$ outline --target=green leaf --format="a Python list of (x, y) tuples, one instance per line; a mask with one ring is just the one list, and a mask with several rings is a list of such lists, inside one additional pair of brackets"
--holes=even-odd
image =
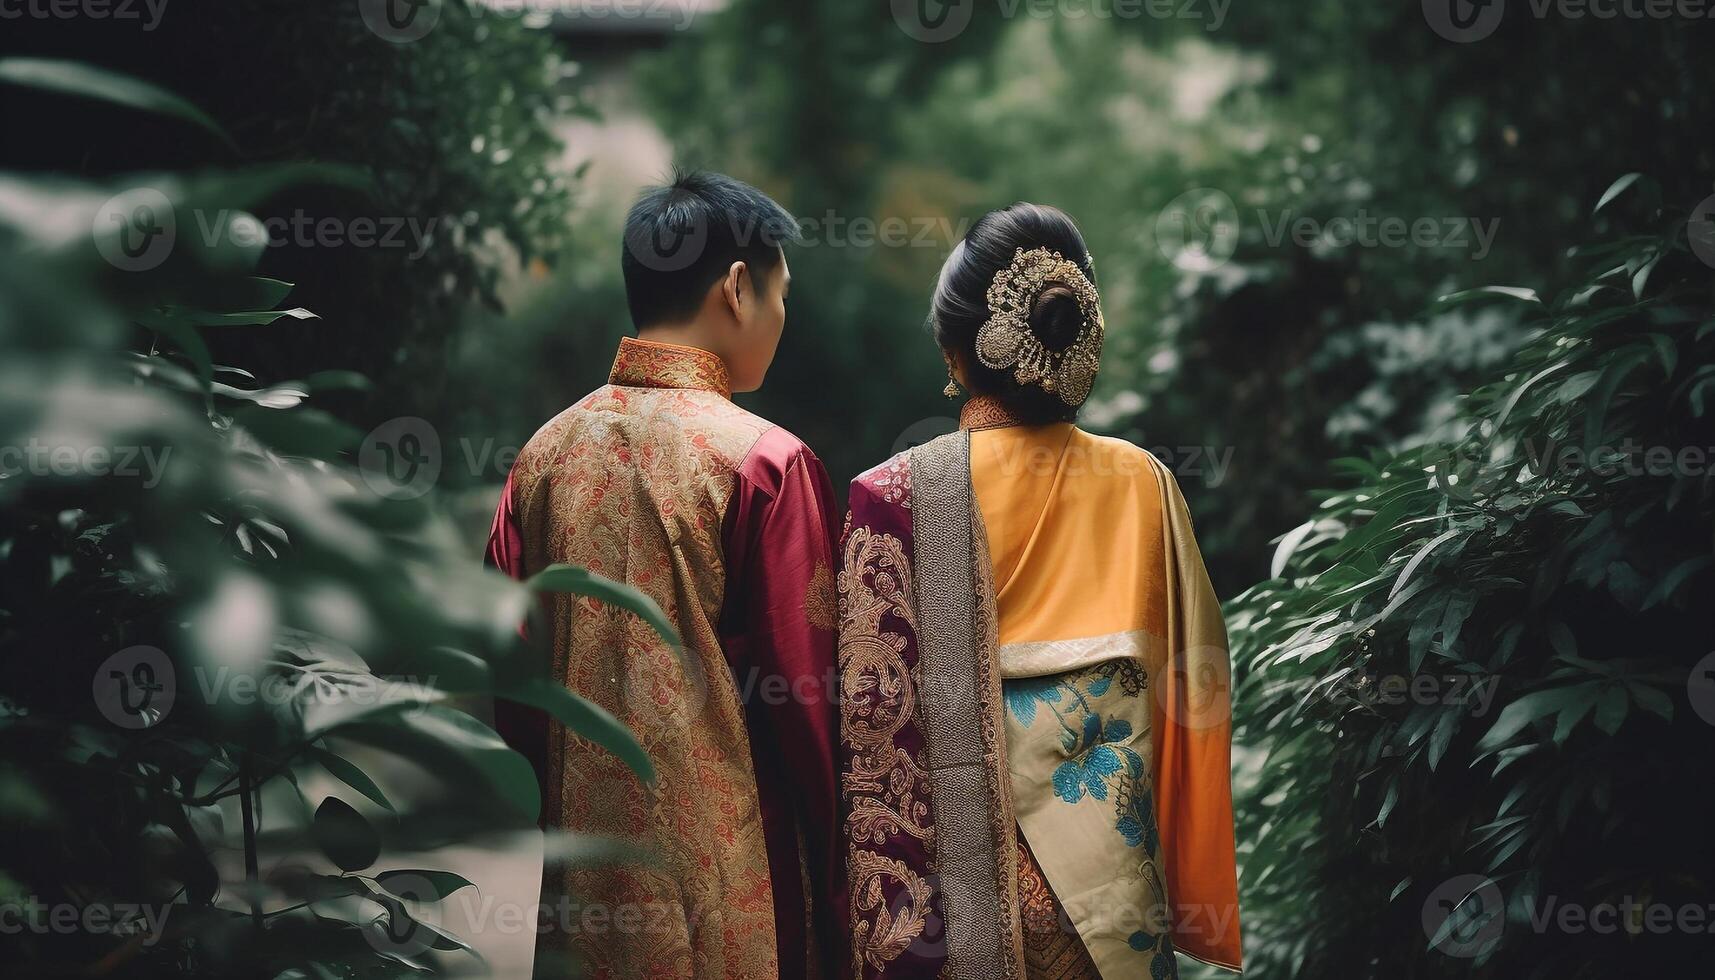
[(163, 337), (167, 339), (183, 353), (193, 363), (205, 390), (212, 384), (213, 376), (212, 357), (205, 343), (194, 327), (186, 323), (169, 321), (159, 321), (153, 328)]
[(1619, 686), (1613, 686), (1604, 691), (1597, 705), (1595, 715), (1595, 723), (1598, 729), (1611, 736), (1617, 733), (1624, 721), (1629, 709), (1630, 702), (1625, 689)]
[(362, 441), (362, 432), (320, 409), (308, 408), (294, 409), (289, 411), (247, 406), (234, 414), (234, 420), (262, 442), (284, 455), (324, 459), (331, 459), (356, 448)]
[(536, 678), (519, 685), (497, 691), (496, 697), (544, 710), (570, 730), (610, 751), (623, 762), (646, 784), (654, 785), (656, 774), (651, 760), (626, 726), (603, 708), (555, 683)]
[(319, 747), (312, 747), (309, 751), (310, 756), (337, 778), (376, 804), (390, 811), (395, 809), (380, 788), (361, 769), (339, 755)]
[(1589, 685), (1589, 695), (1561, 709), (1556, 719), (1556, 724), (1552, 739), (1556, 745), (1563, 745), (1577, 725), (1595, 706), (1598, 694), (1597, 689), (1593, 685)]
[(554, 564), (528, 579), (525, 585), (533, 591), (572, 594), (589, 597), (624, 608), (644, 619), (664, 641), (676, 647), (680, 642), (675, 628), (651, 597), (632, 586), (609, 579), (579, 567), (565, 564)]
[(380, 854), (380, 836), (364, 817), (348, 804), (336, 797), (328, 797), (317, 807), (312, 824), (312, 837), (322, 852), (336, 865), (348, 872), (356, 872), (371, 866)]
[(468, 800), (479, 800), (490, 807), (496, 802), (505, 804), (517, 815), (535, 821), (541, 810), (540, 788), (533, 768), (523, 756), (507, 747), (494, 731), (463, 712), (433, 704), (373, 720), (367, 720), (341, 728), (340, 735), (385, 749), (435, 772), (444, 785)]
[(236, 149), (236, 145), (214, 119), (189, 102), (159, 87), (131, 76), (73, 61), (31, 58), (0, 58), (0, 82), (30, 87), (60, 94), (107, 102), (125, 107), (172, 117), (192, 123), (217, 137), (229, 147)]
[(1450, 708), (1443, 708), (1429, 742), (1428, 762), (1432, 771), (1438, 767), (1458, 729), (1461, 718), (1461, 712)]
[(378, 884), (399, 896), (398, 888), (413, 888), (418, 885), (427, 885), (428, 895), (414, 894), (400, 896), (417, 900), (443, 899), (464, 887), (476, 887), (473, 883), (459, 875), (448, 871), (405, 869), (380, 872), (375, 876)]
[(1374, 823), (1379, 827), (1385, 826), (1387, 819), (1399, 801), (1400, 791), (1399, 781), (1396, 779), (1389, 783), (1388, 789)]
[(1390, 599), (1397, 595), (1403, 588), (1416, 568), (1420, 565), (1437, 546), (1461, 533), (1459, 528), (1452, 528), (1435, 537), (1422, 546), (1407, 564), (1389, 592)]
[(1642, 608), (1647, 610), (1671, 598), (1692, 575), (1715, 562), (1715, 557), (1708, 555), (1701, 555), (1682, 562), (1661, 579), (1645, 598)]
[(1625, 687), (1632, 698), (1639, 706), (1671, 723), (1674, 712), (1674, 702), (1671, 696), (1661, 690), (1642, 684), (1629, 684)]
[(1647, 585), (1641, 576), (1628, 563), (1616, 561), (1609, 564), (1607, 568), (1607, 582), (1610, 592), (1618, 603), (1628, 611), (1635, 612), (1640, 610), (1644, 599)]
[(1650, 351), (1634, 347), (1612, 359), (1604, 370), (1602, 377), (1585, 402), (1585, 419), (1584, 446), (1586, 453), (1593, 453), (1600, 444), (1605, 428), (1607, 411), (1614, 396), (1631, 372), (1650, 358)]
[(1503, 286), (1486, 286), (1440, 296), (1432, 306), (1437, 309), (1444, 309), (1480, 300), (1498, 298), (1528, 303), (1540, 306), (1542, 302), (1536, 291), (1528, 288)]
[(225, 311), (246, 310), (270, 310), (279, 306), (295, 287), (295, 283), (259, 276), (248, 276), (235, 280), (221, 280), (201, 286), (195, 298), (204, 309)]
[(1313, 531), (1316, 523), (1313, 518), (1298, 526), (1284, 536), (1275, 550), (1271, 564), (1270, 578), (1280, 578), (1285, 571), (1293, 554), (1298, 547)]
[(1590, 685), (1573, 685), (1535, 691), (1522, 696), (1506, 706), (1494, 724), (1479, 742), (1479, 750), (1491, 751), (1500, 747), (1532, 722), (1557, 711), (1578, 698), (1586, 695), (1582, 689)]
[(319, 319), (318, 315), (304, 308), (294, 308), (285, 310), (262, 310), (228, 313), (217, 313), (193, 310), (175, 311), (175, 315), (196, 326), (232, 326), (269, 325), (283, 318), (302, 320)]
[(1643, 175), (1637, 171), (1623, 175), (1613, 182), (1604, 192), (1591, 213), (1597, 213), (1635, 184)]

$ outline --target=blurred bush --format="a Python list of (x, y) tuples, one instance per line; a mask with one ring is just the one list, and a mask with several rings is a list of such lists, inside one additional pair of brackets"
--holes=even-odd
[[(1233, 4), (1217, 24), (1210, 4), (1172, 4), (1192, 17), (999, 16), (1000, 8), (978, 3), (968, 29), (946, 44), (911, 43), (886, 5), (741, 0), (656, 57), (641, 81), (682, 162), (729, 170), (773, 192), (814, 226), (818, 244), (795, 253), (790, 331), (758, 406), (808, 439), (840, 480), (888, 455), (913, 422), (954, 413), (940, 395), (942, 364), (922, 326), (939, 261), (982, 211), (1024, 199), (1062, 206), (1082, 224), (1094, 254), (1109, 325), (1108, 351), (1086, 424), (1174, 454), (1218, 588), (1229, 595), (1266, 575), (1269, 539), (1297, 523), (1328, 459), (1380, 445), (1398, 448), (1431, 436), (1450, 416), (1452, 396), (1478, 383), (1525, 338), (1510, 309), (1452, 310), (1428, 322), (1413, 319), (1427, 297), (1491, 281), (1554, 281), (1570, 273), (1565, 249), (1581, 235), (1585, 206), (1615, 172), (1657, 173), (1673, 201), (1704, 197), (1715, 158), (1702, 124), (1715, 113), (1694, 25), (1678, 21), (1509, 17), (1493, 38), (1459, 46), (1434, 34), (1417, 4)], [(1470, 236), (1388, 248), (1276, 238), (1283, 222), (1364, 217), (1472, 221), (1495, 234), (1486, 250)], [(911, 233), (903, 244), (852, 245), (851, 221), (903, 219)], [(1232, 212), (1199, 212), (1183, 195), (1201, 187), (1221, 192)]]
[[(560, 57), (547, 34), (528, 29), (519, 16), (497, 14), (461, 0), (436, 0), (432, 31), (409, 43), (390, 42), (364, 21), (366, 4), (251, 0), (241, 3), (175, 0), (149, 32), (124, 19), (36, 19), (0, 40), (0, 52), (77, 60), (120, 71), (193, 98), (231, 136), (223, 140), (193, 126), (47, 94), (0, 90), (8, 123), (21, 133), (53, 134), (53, 138), (8, 139), (0, 150), (0, 168), (103, 179), (215, 165), (228, 167), (308, 160), (352, 166), (368, 178), (362, 186), (305, 186), (251, 204), (250, 211), (279, 235), (258, 266), (260, 274), (301, 284), (294, 300), (321, 314), (285, 340), (265, 330), (223, 331), (209, 339), (214, 355), (228, 362), (267, 365), (280, 376), (299, 377), (327, 369), (353, 370), (375, 381), (373, 391), (337, 396), (335, 403), (365, 428), (396, 415), (417, 415), (442, 424), (462, 386), (455, 335), (471, 308), (497, 309), (504, 280), (539, 262), (551, 262), (565, 250), (574, 177), (560, 163), (562, 148), (548, 123), (584, 108), (565, 80), (576, 67)], [(333, 228), (337, 237), (318, 238), (320, 226)]]
[(1459, 402), (1458, 437), (1334, 463), (1352, 488), (1332, 493), (1276, 549), (1275, 577), (1232, 603), (1241, 768), (1240, 833), (1248, 966), (1269, 977), (1584, 977), (1681, 975), (1708, 952), (1703, 924), (1686, 926), (1679, 910), (1691, 907), (1703, 923), (1715, 860), (1705, 826), (1715, 771), (1715, 704), (1708, 625), (1715, 542), (1715, 310), (1707, 269), (1687, 248), (1684, 201), (1662, 206), (1659, 186), (1629, 175), (1605, 206), (1637, 215), (1646, 231), (1573, 250), (1586, 274), (1546, 303), (1524, 288), (1477, 289), (1450, 297), (1441, 307), (1498, 302), (1520, 306), (1533, 337), (1496, 378)]
[[(445, 869), (376, 870), (383, 849), (428, 850), (535, 823), (541, 800), (531, 765), (451, 700), (500, 696), (543, 710), (652, 779), (649, 761), (618, 722), (547, 678), (547, 657), (517, 634), (536, 590), (585, 593), (647, 615), (657, 611), (637, 593), (561, 568), (525, 585), (484, 570), (418, 489), (349, 465), (362, 433), (321, 407), (330, 392), (364, 386), (361, 376), (337, 370), (270, 384), (210, 356), (208, 333), (313, 319), (304, 308), (281, 309), (294, 285), (253, 274), (258, 251), (158, 232), (173, 215), (222, 214), (231, 223), (255, 220), (244, 208), (314, 183), (363, 187), (362, 175), (327, 165), (153, 173), (147, 187), (0, 172), (0, 662), (0, 810), (10, 831), (0, 845), (0, 901), (8, 916), (0, 957), (23, 975), (188, 976), (391, 976), (428, 969), (469, 973), (481, 965), (467, 941), (440, 928), (423, 911), (472, 883)], [(224, 137), (208, 114), (154, 85), (81, 64), (43, 59), (0, 59), (0, 83), (149, 114)], [(412, 770), (423, 776), (407, 799), (387, 788)]]

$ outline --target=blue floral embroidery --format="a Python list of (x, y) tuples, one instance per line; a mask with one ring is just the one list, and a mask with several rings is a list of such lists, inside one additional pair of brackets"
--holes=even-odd
[[(1087, 796), (1102, 803), (1112, 799), (1116, 808), (1116, 828), (1128, 847), (1144, 846), (1153, 854), (1158, 842), (1151, 797), (1143, 784), (1144, 764), (1138, 752), (1123, 744), (1134, 734), (1130, 722), (1117, 718), (1103, 719), (1089, 701), (1107, 694), (1121, 668), (1118, 664), (1088, 679), (1081, 690), (1076, 682), (1050, 677), (1011, 681), (1005, 685), (1004, 696), (1008, 710), (1027, 727), (1035, 722), (1040, 705), (1053, 714), (1059, 726), (1059, 744), (1069, 758), (1052, 773), (1052, 785), (1057, 798), (1074, 805)], [(1142, 685), (1133, 678), (1122, 678), (1128, 690)]]
[(1035, 722), (1037, 702), (1055, 705), (1061, 700), (1062, 695), (1059, 684), (1051, 678), (1035, 678), (1007, 682), (1003, 688), (1003, 696), (1009, 711), (1028, 727)]
[(1173, 980), (1177, 977), (1176, 962), (1172, 954), (1172, 944), (1166, 936), (1155, 937), (1139, 929), (1128, 938), (1128, 945), (1134, 950), (1140, 952), (1152, 952), (1150, 963), (1150, 980)]

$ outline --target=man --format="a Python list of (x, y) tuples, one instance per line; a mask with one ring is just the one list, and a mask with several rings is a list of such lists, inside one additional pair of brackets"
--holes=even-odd
[(843, 852), (836, 844), (833, 539), (836, 510), (822, 462), (794, 435), (732, 404), (730, 394), (760, 387), (783, 332), (790, 275), (781, 245), (796, 239), (795, 219), (760, 191), (726, 176), (692, 172), (644, 193), (626, 219), (623, 273), (637, 338), (622, 339), (608, 382), (543, 426), (521, 451), (504, 490), (489, 544), (490, 563), (519, 579), (564, 562), (631, 585), (653, 598), (676, 627), (684, 649), (676, 652), (634, 614), (596, 599), (556, 595), (547, 608), (555, 679), (626, 722), (657, 768), (658, 784), (646, 788), (609, 752), (534, 714), (503, 713), (498, 726), (544, 770), (544, 822), (550, 827), (635, 841), (654, 862), (569, 869), (561, 881), (580, 914), (553, 925), (544, 945), (574, 950), (596, 977), (797, 977), (828, 974), (843, 958), (838, 922), (845, 916)]

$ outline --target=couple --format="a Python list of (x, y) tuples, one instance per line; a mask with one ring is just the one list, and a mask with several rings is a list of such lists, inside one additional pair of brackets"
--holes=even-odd
[[(1227, 655), (1224, 627), (1176, 483), (1148, 452), (1073, 425), (1099, 364), (1104, 328), (1090, 256), (1073, 221), (1056, 209), (1023, 203), (982, 217), (945, 262), (933, 300), (932, 329), (949, 371), (948, 396), (968, 391), (959, 430), (886, 460), (853, 481), (843, 525), (824, 466), (798, 438), (731, 403), (731, 393), (759, 388), (784, 330), (794, 218), (757, 189), (718, 174), (689, 174), (645, 193), (627, 218), (624, 276), (637, 338), (622, 338), (608, 382), (538, 430), (515, 461), (494, 522), (488, 560), (520, 579), (558, 561), (582, 566), (648, 593), (676, 626), (684, 648), (676, 653), (634, 614), (590, 598), (555, 596), (547, 606), (555, 678), (626, 722), (655, 762), (659, 781), (646, 788), (606, 751), (535, 715), (502, 714), (498, 727), (544, 774), (545, 824), (573, 832), (631, 839), (656, 856), (651, 864), (571, 867), (556, 883), (600, 920), (543, 942), (575, 953), (594, 977), (1153, 978), (1176, 976), (1175, 951), (1237, 970), (1240, 954), (1229, 772)], [(690, 260), (658, 261), (664, 238), (697, 243)]]

